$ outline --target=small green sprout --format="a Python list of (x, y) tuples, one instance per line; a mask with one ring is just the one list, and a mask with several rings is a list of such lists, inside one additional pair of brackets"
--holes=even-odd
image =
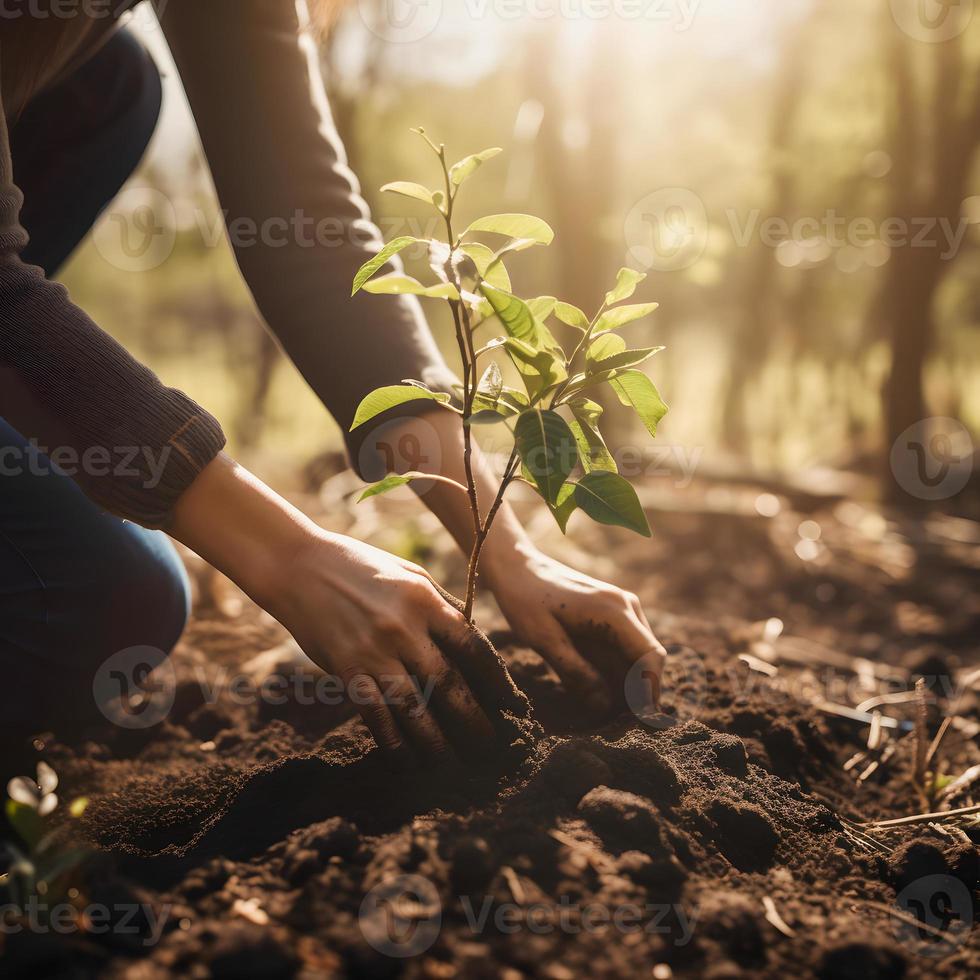
[[(6, 893), (15, 907), (23, 908), (31, 896), (47, 896), (48, 900), (58, 893), (61, 885), (71, 871), (75, 870), (89, 855), (88, 850), (66, 847), (65, 835), (52, 825), (51, 818), (58, 808), (59, 800), (56, 791), (59, 780), (51, 766), (42, 761), (37, 764), (36, 777), (16, 777), (8, 782), (5, 812), (9, 823), (19, 838), (19, 842), (6, 844), (8, 863), (5, 873), (0, 874), (0, 894)], [(69, 804), (68, 811), (72, 818), (81, 818), (88, 803), (86, 798), (78, 797)]]
[[(444, 188), (435, 191), (414, 182), (396, 181), (381, 188), (433, 206), (445, 226), (446, 241), (402, 236), (389, 242), (355, 274), (352, 290), (380, 294), (409, 294), (446, 301), (451, 309), (463, 375), (459, 406), (447, 393), (432, 391), (416, 380), (377, 389), (365, 397), (355, 413), (352, 430), (397, 405), (426, 398), (461, 416), (466, 484), (418, 471), (388, 477), (364, 491), (362, 500), (422, 478), (447, 481), (467, 494), (473, 518), (474, 540), (468, 567), (464, 614), (471, 620), (481, 551), (509, 485), (523, 480), (541, 496), (564, 533), (571, 514), (578, 509), (599, 523), (624, 527), (648, 537), (651, 532), (635, 490), (621, 475), (599, 429), (602, 406), (591, 397), (599, 387), (608, 386), (623, 405), (633, 408), (652, 437), (668, 408), (640, 365), (663, 347), (630, 349), (616, 330), (655, 311), (657, 303), (626, 304), (645, 275), (628, 268), (620, 269), (615, 282), (592, 317), (575, 306), (548, 296), (526, 299), (516, 296), (504, 261), (520, 251), (550, 244), (555, 234), (544, 220), (527, 214), (502, 213), (481, 217), (458, 232), (454, 223), (456, 199), (462, 184), (501, 150), (495, 146), (448, 166), (445, 147), (432, 142), (422, 129), (416, 129), (440, 161)], [(495, 497), (485, 511), (481, 509), (472, 467), (472, 426), (478, 424), (503, 424), (513, 436), (513, 447)], [(427, 246), (431, 268), (438, 281), (429, 286), (399, 271), (375, 277), (391, 258), (412, 244)], [(552, 316), (580, 334), (571, 355), (565, 352), (546, 323)], [(494, 354), (506, 356), (517, 370), (523, 388), (507, 386)], [(477, 333), (491, 327), (504, 333), (478, 342)], [(489, 236), (492, 246), (473, 236)]]

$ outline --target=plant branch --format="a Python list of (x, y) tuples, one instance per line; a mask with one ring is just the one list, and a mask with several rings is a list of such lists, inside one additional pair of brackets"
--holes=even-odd
[(468, 565), (466, 595), (464, 614), (471, 621), (473, 603), (475, 596), (477, 573), (481, 555), (495, 517), (502, 503), (507, 489), (514, 477), (519, 461), (516, 445), (512, 451), (498, 490), (484, 522), (477, 528)]
[[(466, 306), (462, 300), (449, 300), (453, 318), (457, 342), (463, 366), (463, 410), (462, 417), (464, 448), (463, 459), (467, 491), (473, 520), (474, 536), (474, 547), (471, 553), (467, 576), (467, 586), (464, 613), (468, 621), (472, 621), (472, 609), (475, 595), (476, 565), (482, 545), (483, 532), (477, 487), (473, 469), (473, 443), (470, 419), (472, 414), (476, 388), (476, 359)], [(452, 217), (455, 197), (446, 161), (444, 146), (440, 145), (438, 154), (443, 173), (446, 191), (446, 201), (443, 213), (448, 238), (449, 256), (446, 265), (447, 278), (455, 285), (457, 292), (462, 293), (462, 284), (452, 258), (458, 243), (453, 232)]]
[(558, 399), (563, 395), (568, 386), (572, 373), (571, 369), (577, 357), (590, 341), (593, 332), (600, 318), (607, 308), (607, 304), (604, 301), (588, 325), (586, 330), (566, 362), (569, 376), (561, 385), (552, 396), (551, 407), (554, 408)]

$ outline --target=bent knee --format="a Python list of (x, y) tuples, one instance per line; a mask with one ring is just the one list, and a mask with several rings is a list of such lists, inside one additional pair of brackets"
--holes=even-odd
[(77, 580), (64, 582), (48, 599), (48, 623), (52, 642), (71, 634), (77, 640), (67, 652), (74, 666), (89, 667), (126, 648), (137, 646), (153, 647), (167, 654), (173, 649), (186, 626), (190, 610), (190, 590), (186, 573), (175, 550), (162, 532), (153, 532), (127, 524), (124, 531), (95, 556), (77, 560)]

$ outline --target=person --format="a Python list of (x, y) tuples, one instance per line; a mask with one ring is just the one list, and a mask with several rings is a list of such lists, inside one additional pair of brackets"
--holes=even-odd
[[(464, 616), (422, 568), (359, 541), (323, 530), (226, 455), (221, 425), (203, 408), (159, 380), (74, 305), (54, 276), (138, 164), (156, 124), (162, 83), (149, 54), (117, 18), (133, 3), (102, 5), (5, 1), (0, 37), (4, 113), (0, 125), (0, 630), (4, 717), (43, 727), (58, 705), (84, 701), (96, 669), (113, 652), (139, 645), (171, 650), (188, 617), (188, 582), (168, 535), (182, 542), (228, 576), (287, 628), (311, 660), (357, 687), (360, 714), (381, 748), (437, 756), (487, 738), (499, 707), (461, 665), (480, 654)], [(293, 0), (165, 0), (156, 10), (191, 106), (228, 227), (244, 217), (258, 224), (298, 214), (339, 222), (342, 245), (311, 248), (298, 240), (276, 247), (235, 245), (238, 262), (263, 318), (345, 433), (361, 398), (376, 387), (411, 377), (448, 391), (456, 380), (439, 354), (414, 297), (349, 296), (353, 273), (381, 244), (332, 122), (322, 84), (308, 9)], [(572, 695), (599, 711), (609, 704), (610, 689), (578, 637), (588, 628), (604, 630), (625, 666), (642, 659), (658, 678), (664, 654), (635, 596), (573, 570), (540, 552), (505, 505), (483, 554), (482, 577), (517, 636), (545, 656)], [(443, 475), (462, 480), (460, 425), (455, 414), (423, 402), (384, 424), (410, 427), (421, 417), (439, 442)], [(473, 532), (467, 502), (457, 489), (437, 483), (422, 498), (466, 552)], [(358, 429), (347, 437), (351, 459), (362, 472), (378, 465), (377, 452)], [(413, 692), (434, 683), (432, 701), (407, 710)], [(478, 462), (483, 500), (491, 498), (489, 468)]]

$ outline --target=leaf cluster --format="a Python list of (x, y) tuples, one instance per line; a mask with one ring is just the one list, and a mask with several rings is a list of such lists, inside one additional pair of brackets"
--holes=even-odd
[[(453, 207), (460, 187), (501, 150), (494, 146), (447, 166), (444, 146), (433, 144), (422, 130), (416, 130), (435, 152), (442, 165), (445, 189), (435, 191), (415, 182), (395, 181), (381, 190), (425, 202), (436, 210), (446, 226), (447, 240), (398, 237), (389, 242), (356, 273), (351, 290), (380, 294), (409, 294), (449, 302), (458, 326), (465, 372), (462, 409), (447, 393), (434, 391), (411, 379), (372, 391), (358, 407), (351, 429), (402, 403), (426, 398), (462, 415), (463, 425), (504, 425), (512, 432), (514, 447), (514, 477), (531, 485), (546, 503), (563, 531), (576, 508), (599, 523), (622, 526), (649, 537), (649, 527), (633, 486), (620, 474), (600, 428), (603, 408), (593, 397), (602, 386), (610, 388), (621, 403), (634, 410), (652, 437), (668, 409), (652, 380), (638, 368), (663, 347), (630, 348), (617, 330), (655, 311), (657, 303), (627, 303), (645, 275), (628, 268), (620, 268), (616, 281), (592, 316), (550, 295), (523, 299), (514, 292), (507, 265), (521, 251), (551, 244), (555, 234), (543, 219), (523, 213), (490, 214), (470, 223), (457, 236), (452, 227)], [(401, 272), (380, 274), (390, 259), (412, 244), (425, 244), (436, 283), (426, 284)], [(411, 473), (385, 479), (366, 490), (361, 499), (388, 491), (427, 474)], [(575, 349), (566, 353), (548, 325), (553, 318), (578, 333)], [(522, 387), (506, 386), (498, 357), (506, 357), (516, 369)]]

